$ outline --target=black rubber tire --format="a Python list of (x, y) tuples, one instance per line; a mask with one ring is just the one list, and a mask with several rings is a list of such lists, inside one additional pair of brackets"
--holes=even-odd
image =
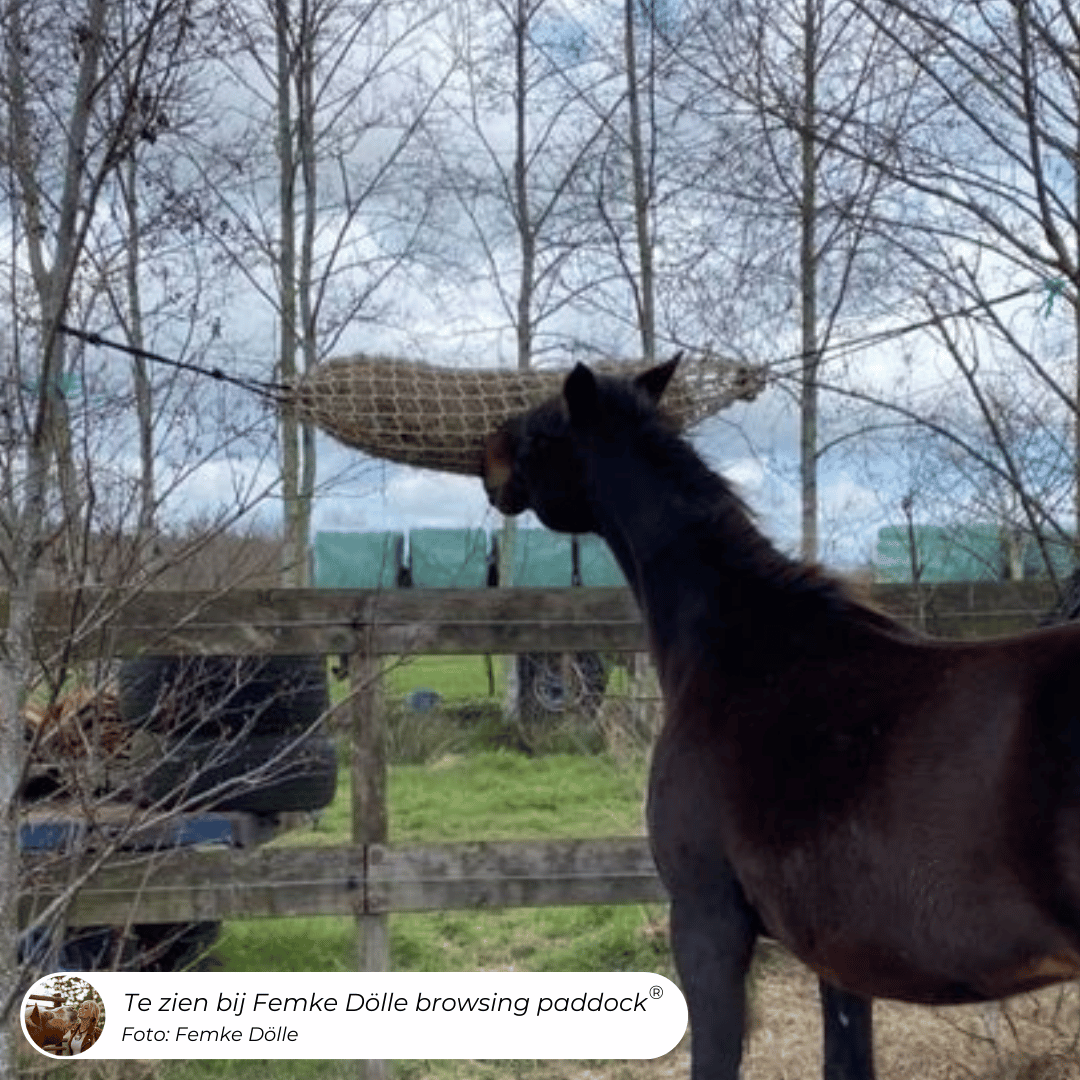
[(133, 725), (147, 724), (152, 730), (175, 735), (198, 727), (214, 733), (235, 733), (248, 727), (252, 735), (297, 734), (306, 730), (326, 711), (329, 702), (325, 661), (321, 656), (300, 656), (236, 657), (227, 656), (201, 657), (148, 656), (124, 662), (119, 671), (119, 703), (121, 715)]
[(284, 761), (262, 782), (233, 787), (221, 798), (208, 801), (206, 808), (264, 813), (320, 809), (334, 799), (338, 765), (333, 743), (322, 731), (310, 731), (330, 706), (325, 661), (322, 656), (198, 657), (152, 656), (125, 662), (119, 671), (119, 703), (121, 715), (134, 728), (142, 727), (166, 739), (161, 761), (139, 782), (139, 797), (144, 801), (198, 799), (226, 781), (246, 775), (284, 751)]
[(165, 759), (143, 779), (139, 792), (144, 801), (198, 799), (223, 783), (251, 773), (283, 751), (285, 757), (265, 780), (231, 786), (223, 796), (209, 800), (205, 808), (263, 813), (321, 809), (331, 802), (335, 794), (337, 775), (337, 755), (332, 741), (325, 734), (317, 733), (298, 738), (294, 736), (260, 736), (238, 740), (234, 745), (223, 744), (220, 740), (190, 740), (167, 751)]
[[(198, 961), (220, 937), (221, 923), (214, 920), (187, 923), (134, 924), (130, 929), (123, 946), (119, 967), (123, 970), (164, 971), (179, 971)], [(116, 936), (120, 931), (108, 926), (71, 929), (58, 954), (58, 971), (86, 971), (107, 970), (113, 961)]]
[(570, 657), (569, 679), (565, 680), (561, 653), (535, 653), (518, 655), (519, 700), (522, 719), (536, 721), (555, 716), (570, 709), (594, 717), (602, 702), (606, 689), (608, 674), (607, 668), (601, 656), (594, 652), (578, 652)]
[(132, 950), (138, 970), (147, 971), (181, 971), (197, 963), (220, 937), (221, 923), (213, 921), (202, 921), (193, 923), (137, 924), (133, 926), (134, 941)]

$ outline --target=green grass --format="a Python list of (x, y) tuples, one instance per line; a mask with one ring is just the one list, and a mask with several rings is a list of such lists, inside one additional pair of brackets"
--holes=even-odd
[[(426, 765), (391, 765), (388, 784), (389, 840), (394, 843), (599, 837), (643, 834), (644, 762), (619, 765), (606, 756), (558, 754), (534, 758), (508, 751), (491, 751), (468, 756), (452, 755)], [(350, 842), (351, 808), (348, 767), (341, 766), (335, 800), (312, 825), (273, 840), (273, 846), (327, 846)]]
[(187, 1062), (164, 1062), (154, 1080), (356, 1080), (359, 1071), (356, 1062), (288, 1060), (195, 1060)]
[[(612, 746), (596, 716), (581, 714), (572, 710), (537, 721), (531, 718), (522, 724), (504, 716), (505, 658), (480, 656), (419, 656), (387, 659), (382, 668), (382, 695), (390, 760), (401, 763), (424, 763), (452, 754), (471, 754), (497, 748), (526, 749), (536, 754), (565, 753), (594, 754)], [(613, 662), (608, 664), (607, 703), (616, 707), (628, 692), (629, 678), (624, 666)], [(440, 698), (428, 711), (417, 711), (409, 706), (409, 694), (418, 689), (434, 690)], [(340, 704), (348, 696), (348, 682), (331, 666), (331, 701)], [(341, 731), (348, 725), (348, 714), (343, 710), (338, 719)]]
[[(388, 661), (385, 668), (384, 689), (388, 697), (403, 697), (413, 690), (422, 688), (436, 690), (445, 701), (477, 700), (490, 696), (491, 689), (486, 658), (482, 656), (417, 656)], [(502, 694), (498, 660), (493, 659), (496, 698)]]
[[(595, 837), (642, 834), (643, 762), (620, 767), (604, 756), (555, 755), (535, 759), (509, 752), (493, 752), (426, 765), (391, 767), (388, 793), (391, 842), (430, 842)], [(396, 970), (477, 970), (516, 967), (529, 970), (630, 970), (652, 947), (644, 940), (633, 943), (642, 926), (656, 921), (653, 906), (619, 905), (391, 915), (391, 959)], [(355, 927), (350, 918), (318, 917), (228, 922), (215, 954), (226, 970), (355, 970)], [(347, 771), (343, 770), (335, 801), (312, 827), (290, 833), (274, 841), (274, 847), (348, 843), (351, 818)]]
[(644, 766), (620, 768), (605, 757), (562, 754), (531, 758), (518, 753), (504, 751), (452, 758), (427, 766), (400, 766), (392, 769), (389, 790), (390, 842), (572, 838), (643, 834), (642, 799)]
[[(666, 970), (666, 942), (657, 905), (591, 905), (529, 909), (494, 909), (478, 911), (398, 914), (390, 916), (392, 968), (401, 971), (565, 971)], [(223, 971), (356, 971), (356, 934), (354, 921), (347, 916), (239, 921), (227, 923), (214, 953)]]
[[(390, 841), (396, 843), (600, 837), (643, 834), (642, 798), (645, 776), (644, 761), (619, 766), (606, 756), (556, 755), (535, 758), (506, 751), (445, 759), (425, 766), (391, 766), (388, 787)], [(397, 970), (474, 970), (526, 965), (529, 970), (625, 970), (617, 958), (627, 953), (627, 935), (655, 916), (649, 906), (620, 905), (427, 914), (404, 914), (391, 916), (392, 962)], [(215, 954), (226, 970), (355, 970), (355, 929), (351, 918), (318, 917), (228, 922)], [(273, 846), (313, 846), (349, 843), (351, 814), (347, 769), (342, 769), (336, 799), (312, 826), (278, 837)]]
[[(502, 657), (468, 656), (414, 656), (387, 660), (384, 669), (384, 689), (388, 698), (402, 698), (415, 689), (422, 688), (436, 690), (446, 702), (476, 701), (492, 697), (501, 701), (504, 682)], [(622, 665), (614, 664), (609, 667), (609, 692), (619, 694), (626, 693), (628, 681), (626, 670)]]
[(613, 971), (658, 970), (667, 965), (665, 936), (659, 932), (658, 907), (651, 905), (589, 906), (494, 910), (479, 912), (451, 912), (393, 917), (391, 921), (391, 946), (396, 970), (432, 970)]

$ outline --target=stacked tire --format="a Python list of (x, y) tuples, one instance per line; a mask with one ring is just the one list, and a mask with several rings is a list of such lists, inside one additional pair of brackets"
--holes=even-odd
[(152, 656), (126, 662), (119, 670), (120, 713), (132, 728), (152, 734), (162, 745), (160, 760), (141, 778), (140, 798), (145, 802), (174, 801), (209, 809), (272, 813), (321, 809), (334, 798), (337, 768), (334, 745), (318, 724), (329, 704), (324, 658), (307, 656), (238, 657), (194, 657)]

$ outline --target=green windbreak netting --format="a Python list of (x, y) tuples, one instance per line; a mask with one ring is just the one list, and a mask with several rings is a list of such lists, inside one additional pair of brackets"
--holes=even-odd
[(409, 534), (409, 550), (413, 586), (420, 588), (481, 588), (487, 585), (489, 543), (487, 533), (481, 529), (412, 529)]
[(582, 535), (575, 538), (543, 529), (525, 529), (518, 532), (515, 540), (514, 585), (530, 587), (564, 587), (574, 584), (573, 575), (574, 562), (572, 548), (575, 539), (578, 547), (578, 564), (581, 585), (596, 587), (620, 587), (625, 585), (625, 580), (607, 545), (596, 535)]
[(1047, 557), (1059, 577), (1068, 576), (1073, 566), (1072, 541), (1047, 537), (1041, 546), (1032, 535), (1021, 530), (1011, 530), (998, 523), (965, 523), (952, 525), (886, 526), (879, 529), (874, 562), (877, 580), (892, 583), (909, 583), (917, 576), (923, 584), (1039, 578), (1047, 576)]
[(316, 534), (314, 541), (314, 582), (317, 587), (330, 588), (392, 588), (396, 586), (404, 549), (404, 534), (399, 532), (364, 533), (343, 532), (321, 532)]
[(626, 587), (626, 580), (606, 543), (596, 535), (589, 534), (578, 537), (579, 555), (579, 566), (582, 586), (590, 587)]
[[(513, 585), (527, 587), (568, 587), (573, 584), (573, 545), (576, 540), (581, 585), (596, 587), (624, 587), (625, 580), (606, 544), (598, 536), (584, 535), (576, 538), (542, 529), (519, 529), (515, 538)], [(404, 557), (405, 534), (401, 532), (319, 532), (314, 540), (314, 584), (326, 588), (392, 588), (400, 584), (399, 573)], [(421, 588), (480, 588), (488, 586), (491, 540), (483, 529), (429, 529), (411, 529), (408, 542), (412, 585)]]
[(525, 587), (549, 587), (570, 586), (572, 570), (571, 537), (539, 529), (519, 529), (515, 537), (513, 585)]

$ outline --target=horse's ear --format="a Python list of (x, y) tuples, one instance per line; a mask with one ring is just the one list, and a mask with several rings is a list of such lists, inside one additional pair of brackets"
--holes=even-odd
[(655, 366), (638, 375), (634, 380), (635, 384), (646, 392), (654, 404), (658, 403), (663, 393), (675, 371), (682, 357), (681, 351), (667, 362)]
[(595, 421), (599, 413), (599, 397), (595, 374), (586, 366), (579, 362), (567, 377), (564, 384), (563, 393), (569, 412), (571, 423), (577, 427), (588, 426)]

